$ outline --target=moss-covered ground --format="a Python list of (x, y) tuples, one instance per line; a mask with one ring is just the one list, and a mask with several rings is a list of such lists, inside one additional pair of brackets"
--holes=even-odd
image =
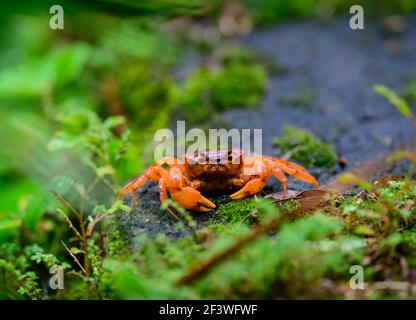
[[(344, 19), (328, 22), (329, 15), (347, 10), (343, 1), (302, 1), (233, 1), (199, 1), (129, 2), (105, 1), (109, 13), (86, 2), (78, 7), (67, 6), (64, 31), (47, 29), (50, 16), (34, 3), (31, 13), (23, 13), (12, 6), (3, 9), (4, 32), (0, 32), (0, 137), (0, 299), (343, 299), (416, 298), (416, 213), (415, 152), (411, 143), (414, 139), (414, 108), (416, 89), (414, 82), (414, 17), (396, 16), (416, 11), (414, 0), (385, 1), (379, 11), (371, 1), (362, 1), (373, 24), (362, 37), (345, 36)], [(290, 176), (288, 198), (282, 198), (281, 185), (273, 178), (257, 195), (234, 201), (225, 194), (206, 194), (218, 207), (207, 213), (188, 212), (172, 201), (160, 204), (157, 184), (152, 180), (137, 192), (138, 206), (133, 210), (130, 194), (115, 202), (115, 195), (126, 182), (143, 172), (153, 162), (154, 134), (158, 129), (173, 127), (176, 120), (186, 120), (191, 127), (264, 128), (264, 153), (302, 164), (323, 184), (320, 192)], [(349, 171), (386, 151), (391, 153), (387, 160), (394, 168), (375, 167), (376, 177)], [(49, 281), (58, 268), (64, 275), (64, 289), (55, 291)], [(171, 206), (179, 218), (179, 222), (166, 212), (166, 204)], [(307, 18), (280, 25), (285, 20)]]

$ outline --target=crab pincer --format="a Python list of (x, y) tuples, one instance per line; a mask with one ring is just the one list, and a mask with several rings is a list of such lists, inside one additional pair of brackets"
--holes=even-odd
[(181, 189), (175, 192), (171, 192), (171, 196), (174, 201), (181, 204), (185, 208), (194, 211), (206, 212), (216, 208), (215, 204), (203, 196), (199, 191), (188, 186)]

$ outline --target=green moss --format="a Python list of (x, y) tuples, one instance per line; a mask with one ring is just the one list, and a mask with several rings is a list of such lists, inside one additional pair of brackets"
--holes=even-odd
[[(244, 0), (247, 8), (255, 24), (260, 25), (265, 25), (296, 18), (314, 17), (327, 18), (336, 14), (345, 14), (353, 3), (351, 1), (335, 0), (324, 1), (310, 0), (294, 0), (290, 1), (272, 0), (265, 0), (261, 1), (251, 0)], [(413, 12), (416, 8), (416, 3), (412, 0), (384, 0), (382, 6), (371, 0), (362, 0), (353, 2), (362, 6), (366, 11), (366, 16), (374, 18), (381, 18), (393, 14), (397, 15), (399, 14)]]
[(247, 6), (252, 16), (255, 23), (260, 24), (269, 24), (273, 22), (280, 21), (290, 18), (297, 17), (303, 17), (311, 15), (316, 11), (316, 1), (309, 1), (301, 0), (289, 1), (267, 0), (263, 1), (245, 0)]
[[(396, 233), (404, 228), (409, 229), (404, 232), (409, 243), (414, 246), (414, 238), (412, 234), (415, 229), (414, 225), (415, 219), (414, 197), (416, 196), (416, 187), (414, 182), (398, 181), (388, 181), (385, 186), (376, 188), (376, 192), (367, 194), (360, 197), (348, 197), (342, 200), (338, 205), (346, 221), (349, 228), (365, 235), (385, 236)], [(386, 217), (390, 222), (386, 224)], [(391, 205), (390, 209), (386, 208)]]
[(183, 109), (183, 116), (189, 121), (193, 123), (202, 122), (208, 117), (211, 108), (210, 101), (210, 84), (212, 80), (212, 75), (207, 69), (202, 68), (197, 70), (187, 78), (183, 92), (180, 99), (180, 105)]
[(285, 70), (284, 66), (281, 65), (275, 58), (265, 54), (261, 52), (254, 51), (249, 49), (235, 46), (227, 46), (220, 49), (216, 55), (217, 57), (223, 65), (230, 65), (234, 64), (247, 65), (257, 65), (263, 67), (269, 73), (275, 76), (282, 74)]
[[(121, 110), (133, 125), (131, 127), (130, 145), (127, 153), (124, 158), (122, 167), (129, 166), (128, 171), (139, 172), (143, 170), (154, 160), (152, 151), (147, 148), (153, 139), (154, 132), (159, 129), (168, 127), (174, 105), (177, 95), (177, 88), (166, 67), (152, 63), (140, 60), (128, 60), (116, 73), (117, 86), (119, 93)], [(136, 161), (141, 158), (143, 161)]]
[(214, 230), (220, 229), (224, 226), (227, 227), (228, 223), (234, 224), (235, 223), (240, 223), (245, 217), (247, 222), (252, 222), (254, 217), (248, 217), (248, 213), (255, 211), (256, 216), (260, 219), (264, 219), (268, 214), (272, 213), (274, 214), (276, 210), (294, 210), (298, 203), (296, 200), (290, 200), (274, 203), (267, 198), (250, 197), (239, 200), (231, 200), (228, 196), (224, 196), (216, 200), (218, 208), (214, 215), (221, 218), (224, 223), (216, 224)]
[(211, 100), (214, 107), (219, 110), (224, 110), (235, 107), (246, 106), (255, 106), (260, 102), (266, 83), (266, 74), (264, 68), (257, 66), (247, 66), (236, 64), (225, 67), (222, 71), (215, 75), (212, 84), (212, 89)]
[(232, 223), (238, 223), (242, 221), (246, 216), (256, 208), (256, 201), (254, 197), (249, 197), (251, 198), (247, 198), (239, 200), (232, 200), (224, 204), (220, 205), (217, 211), (216, 210), (216, 214), (222, 218), (226, 221)]
[(324, 143), (309, 131), (290, 126), (285, 126), (283, 136), (277, 137), (272, 144), (279, 148), (280, 153), (290, 153), (291, 159), (309, 168), (316, 167), (324, 167), (329, 168), (335, 165), (337, 157), (331, 145)]
[[(108, 233), (107, 238), (108, 240), (107, 245), (108, 253), (111, 255), (115, 255), (126, 249), (127, 245), (125, 241), (122, 236), (122, 231), (118, 229)], [(119, 228), (118, 224), (117, 227)]]
[(228, 47), (221, 48), (217, 53), (216, 55), (220, 61), (224, 64), (231, 64), (235, 63), (244, 64), (249, 63), (251, 64), (255, 62), (255, 52), (249, 49), (232, 46), (228, 46)]
[(165, 68), (159, 66), (151, 63), (138, 61), (131, 61), (123, 66), (117, 73), (117, 80), (123, 105), (133, 122), (140, 126), (142, 129), (151, 125), (158, 113), (169, 114), (174, 100), (175, 89), (175, 85)]
[(276, 205), (278, 209), (287, 210), (291, 210), (295, 209), (298, 204), (298, 201), (294, 199), (289, 199), (289, 200), (278, 202)]
[(194, 73), (190, 75), (185, 84), (182, 95), (180, 100), (180, 104), (183, 108), (184, 114), (187, 120), (194, 123), (203, 122), (214, 113), (237, 107), (254, 107), (259, 104), (265, 89), (267, 77), (263, 67), (255, 65), (245, 65), (236, 63), (224, 66), (220, 71), (212, 71), (205, 68), (197, 69)]

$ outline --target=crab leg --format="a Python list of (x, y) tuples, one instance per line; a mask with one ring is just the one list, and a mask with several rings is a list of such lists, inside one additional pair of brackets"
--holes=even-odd
[(165, 180), (164, 178), (160, 178), (158, 184), (158, 189), (160, 198), (160, 202), (162, 203), (168, 199), (167, 190)]
[(286, 160), (275, 158), (269, 158), (275, 163), (276, 163), (279, 168), (289, 174), (303, 181), (314, 185), (316, 188), (320, 188), (320, 185), (316, 179), (311, 175), (307, 172), (305, 168), (295, 163)]
[(133, 207), (135, 210), (137, 201), (136, 198), (136, 191), (142, 187), (149, 179), (158, 181), (162, 176), (162, 175), (166, 176), (169, 172), (163, 168), (163, 164), (167, 164), (171, 167), (176, 167), (183, 171), (184, 171), (184, 163), (178, 159), (174, 157), (165, 157), (160, 159), (155, 163), (147, 169), (145, 170), (143, 174), (127, 184), (120, 190), (116, 197), (116, 200), (120, 199), (123, 196), (131, 192), (132, 196), (132, 201)]
[[(162, 203), (166, 201), (168, 199), (167, 190), (165, 178), (164, 179), (163, 177), (159, 179), (158, 185), (158, 189), (160, 198), (160, 202)], [(168, 206), (166, 209), (166, 210), (172, 217), (178, 221), (180, 221), (180, 219), (170, 207)]]
[(282, 183), (283, 187), (283, 194), (286, 194), (287, 188), (287, 179), (284, 173), (277, 167), (276, 166), (273, 170), (273, 175)]
[(152, 180), (159, 180), (162, 174), (167, 174), (167, 171), (157, 164), (155, 164), (145, 170), (143, 174), (127, 184), (120, 190), (116, 197), (116, 200), (120, 199), (123, 196), (131, 192), (133, 208), (135, 209), (137, 201), (136, 200), (136, 191), (142, 187), (147, 181)]

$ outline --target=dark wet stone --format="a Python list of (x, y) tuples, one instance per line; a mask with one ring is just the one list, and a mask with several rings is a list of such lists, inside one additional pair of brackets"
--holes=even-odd
[[(395, 108), (372, 90), (373, 84), (380, 83), (397, 90), (404, 86), (404, 80), (415, 74), (416, 67), (416, 18), (409, 18), (406, 22), (406, 28), (401, 35), (398, 49), (392, 53), (385, 45), (380, 26), (367, 24), (365, 30), (351, 32), (347, 17), (330, 23), (322, 24), (310, 22), (293, 22), (257, 31), (240, 41), (241, 45), (258, 51), (269, 56), (287, 69), (285, 73), (270, 79), (268, 89), (261, 107), (257, 112), (245, 109), (236, 109), (225, 112), (222, 118), (228, 128), (263, 129), (263, 154), (276, 156), (272, 142), (276, 136), (280, 135), (285, 124), (301, 127), (309, 130), (325, 141), (333, 144), (338, 155), (346, 161), (346, 166), (339, 165), (332, 169), (314, 169), (309, 171), (323, 183), (338, 173), (349, 169), (359, 162), (363, 162), (395, 149), (404, 142), (413, 140), (415, 132), (408, 120), (403, 118)], [(164, 233), (173, 240), (190, 233), (189, 229), (178, 229), (173, 219), (165, 212), (161, 210), (157, 188), (153, 182), (137, 193), (139, 206), (135, 213), (119, 213), (118, 222), (123, 232), (124, 237), (132, 243), (134, 238), (141, 235), (154, 236), (159, 233)], [(307, 108), (294, 108), (279, 103), (279, 97), (294, 96), (311, 85), (318, 94)], [(216, 215), (214, 211), (209, 213), (195, 213), (194, 217), (200, 228)], [(288, 189), (308, 189), (310, 185), (289, 178)], [(281, 191), (281, 185), (273, 178), (268, 182), (265, 192)], [(400, 175), (407, 171), (406, 163), (395, 167), (386, 174)], [(189, 65), (195, 66), (195, 59), (191, 63), (186, 64), (185, 69), (190, 70)], [(131, 198), (127, 196), (125, 200), (128, 204)]]
[[(155, 237), (160, 233), (164, 234), (171, 239), (176, 239), (192, 234), (192, 229), (183, 224), (179, 223), (164, 210), (160, 209), (160, 204), (157, 183), (152, 181), (146, 184), (141, 190), (137, 191), (137, 207), (135, 211), (129, 213), (125, 212), (120, 212), (116, 213), (115, 220), (122, 233), (124, 239), (132, 245), (137, 246), (135, 239), (141, 236)], [(191, 213), (193, 218), (197, 224), (196, 229), (200, 229), (209, 221), (216, 221), (213, 211), (206, 213)], [(126, 205), (132, 207), (131, 199), (131, 195), (127, 195), (122, 199)]]
[[(300, 22), (284, 24), (257, 31), (240, 41), (242, 45), (269, 55), (287, 68), (288, 72), (281, 76), (272, 78), (262, 106), (258, 112), (243, 110), (231, 110), (222, 115), (229, 128), (263, 129), (263, 150), (265, 154), (273, 154), (272, 140), (280, 134), (285, 123), (310, 130), (323, 140), (334, 144), (336, 151), (352, 165), (357, 161), (366, 160), (395, 148), (400, 142), (413, 140), (414, 130), (409, 122), (388, 102), (373, 91), (372, 86), (376, 83), (381, 83), (398, 91), (405, 83), (405, 79), (413, 75), (416, 68), (416, 18), (409, 18), (406, 22), (407, 28), (400, 39), (400, 50), (393, 55), (386, 47), (379, 26), (367, 24), (365, 31), (352, 32), (346, 19), (342, 19), (324, 25), (310, 22)], [(294, 96), (311, 84), (319, 94), (307, 109), (289, 107), (279, 103), (279, 97)]]

